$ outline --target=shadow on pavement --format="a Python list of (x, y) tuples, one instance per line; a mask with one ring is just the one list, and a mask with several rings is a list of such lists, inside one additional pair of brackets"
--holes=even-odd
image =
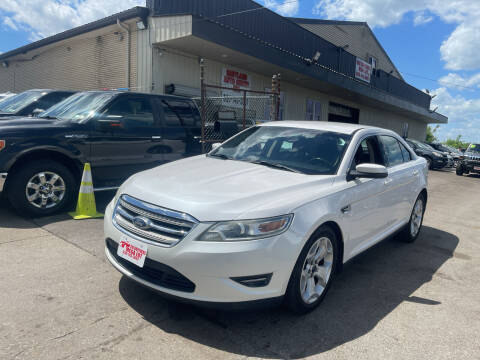
[(426, 306), (435, 306), (441, 303), (435, 299), (427, 299), (410, 295), (425, 283), (430, 281), (434, 275), (446, 277), (437, 270), (452, 257), (459, 241), (455, 235), (429, 227), (424, 227), (418, 241), (413, 244), (406, 244), (391, 238), (380, 243), (346, 264), (342, 273), (338, 275), (323, 303), (313, 312), (300, 318), (282, 308), (268, 309), (261, 311), (232, 313), (207, 310), (167, 301), (125, 277), (119, 282), (119, 290), (126, 302), (149, 322), (168, 333), (174, 333), (201, 344), (234, 354), (268, 358), (300, 358), (321, 353), (353, 340), (364, 335), (374, 328), (380, 321), (404, 301), (414, 302)]

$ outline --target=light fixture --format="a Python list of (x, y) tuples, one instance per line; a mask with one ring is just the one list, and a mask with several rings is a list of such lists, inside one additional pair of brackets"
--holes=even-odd
[(146, 29), (146, 25), (144, 21), (138, 21), (136, 24), (138, 30), (144, 30)]
[(314, 62), (318, 62), (319, 58), (320, 60), (321, 54), (319, 51), (317, 51), (314, 56), (313, 59)]

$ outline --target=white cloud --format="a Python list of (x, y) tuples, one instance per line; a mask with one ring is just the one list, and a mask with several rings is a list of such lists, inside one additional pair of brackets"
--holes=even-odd
[(459, 90), (475, 90), (475, 86), (476, 87), (480, 88), (480, 73), (475, 74), (469, 77), (460, 75), (455, 73), (449, 73), (449, 74), (439, 79), (439, 83), (443, 86), (449, 88), (453, 88)]
[(432, 16), (436, 16), (446, 22), (457, 24), (456, 28), (452, 33), (442, 44), (440, 49), (441, 55), (447, 69), (456, 70), (471, 70), (480, 68), (480, 53), (476, 50), (480, 45), (480, 1), (476, 0), (374, 0), (318, 0), (312, 12), (330, 19), (343, 19), (361, 21), (366, 21), (373, 27), (386, 27), (400, 22), (407, 13), (413, 13), (416, 25), (432, 20)]
[(17, 26), (15, 24), (11, 19), (12, 18), (6, 18), (3, 20), (3, 24), (11, 29), (15, 31), (17, 31), (19, 30)]
[(462, 138), (467, 141), (480, 142), (480, 98), (468, 99), (460, 95), (454, 96), (444, 87), (431, 91), (431, 95), (437, 95), (432, 101), (432, 108), (438, 107), (438, 112), (443, 114), (449, 117), (449, 124), (440, 126), (438, 133), (441, 140), (445, 140), (447, 138), (454, 138), (459, 135), (462, 135)]
[(285, 0), (281, 1), (271, 0), (264, 0), (265, 6), (280, 14), (284, 16), (293, 16), (297, 14), (299, 9), (299, 0)]
[(12, 28), (16, 27), (30, 32), (30, 39), (36, 40), (107, 16), (139, 5), (145, 6), (145, 0), (104, 0), (100, 1), (96, 0), (0, 0), (0, 9), (8, 15), (3, 19), (3, 23)]
[(428, 23), (432, 21), (433, 20), (433, 16), (429, 15), (428, 12), (424, 11), (420, 11), (415, 13), (414, 19), (413, 21), (415, 26), (423, 25)]

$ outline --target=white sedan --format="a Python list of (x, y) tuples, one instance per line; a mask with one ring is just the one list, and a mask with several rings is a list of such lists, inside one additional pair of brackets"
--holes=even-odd
[(113, 266), (126, 276), (168, 297), (215, 307), (226, 306), (233, 308), (284, 301), (294, 312), (303, 313), (313, 310), (324, 298), (335, 275), (346, 261), (398, 231), (406, 242), (412, 242), (419, 236), (427, 200), (427, 168), (425, 159), (416, 156), (403, 139), (392, 131), (367, 126), (320, 122), (305, 122), (291, 121), (270, 123), (249, 128), (215, 148), (208, 154), (173, 162), (135, 175), (123, 184), (106, 210), (105, 219), (106, 256)]

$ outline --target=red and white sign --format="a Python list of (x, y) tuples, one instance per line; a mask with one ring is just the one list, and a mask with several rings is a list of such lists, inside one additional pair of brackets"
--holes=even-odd
[(125, 259), (142, 268), (143, 268), (147, 253), (148, 249), (147, 245), (143, 243), (133, 239), (123, 236), (120, 241), (117, 252), (117, 255)]
[[(234, 107), (239, 108), (243, 108), (243, 98), (244, 92), (234, 90), (250, 90), (251, 86), (251, 79), (250, 74), (239, 71), (227, 68), (223, 68), (221, 81), (222, 87), (232, 88), (232, 90), (222, 90), (222, 102), (224, 106)], [(247, 101), (246, 108), (249, 108), (248, 99)]]
[(372, 72), (372, 65), (365, 61), (359, 58), (356, 58), (356, 67), (355, 76), (356, 78), (367, 82), (370, 83), (370, 80)]

